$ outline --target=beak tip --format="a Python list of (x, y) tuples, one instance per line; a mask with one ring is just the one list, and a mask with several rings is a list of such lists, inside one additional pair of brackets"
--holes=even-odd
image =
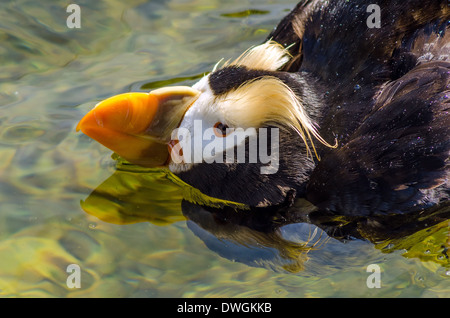
[[(178, 120), (182, 120), (182, 115), (201, 92), (188, 87), (181, 86), (179, 87), (162, 88), (149, 93), (124, 93), (109, 98), (99, 103), (87, 114), (80, 120), (75, 128), (76, 132), (82, 131), (86, 135), (113, 151), (126, 160), (141, 166), (163, 166), (167, 162), (169, 154), (167, 146), (163, 141), (167, 139), (167, 132), (171, 132), (171, 127), (177, 120), (168, 119), (169, 115), (176, 115)], [(152, 134), (147, 131), (150, 125), (159, 126)], [(165, 110), (171, 111), (165, 114)]]
[(99, 116), (98, 112), (95, 112), (95, 109), (93, 109), (80, 120), (77, 125), (75, 129), (77, 133), (78, 132), (81, 131), (86, 134), (86, 131), (91, 128), (103, 128), (103, 122)]
[(83, 130), (86, 126), (86, 120), (87, 116), (84, 116), (78, 123), (75, 129), (77, 133), (78, 132), (83, 131)]

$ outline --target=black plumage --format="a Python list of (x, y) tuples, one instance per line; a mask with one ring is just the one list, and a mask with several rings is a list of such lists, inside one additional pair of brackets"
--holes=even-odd
[[(100, 103), (81, 120), (77, 128), (104, 144), (132, 163), (167, 167), (182, 180), (208, 196), (253, 208), (262, 208), (293, 205), (296, 198), (305, 198), (325, 213), (352, 216), (367, 216), (413, 212), (448, 201), (449, 191), (450, 118), (449, 114), (450, 48), (450, 8), (445, 0), (435, 0), (430, 2), (382, 0), (377, 1), (303, 0), (284, 18), (263, 43), (246, 51), (234, 61), (216, 65), (213, 71), (191, 87), (166, 87), (147, 93), (132, 93), (115, 96)], [(206, 142), (210, 133), (217, 137), (217, 148)], [(250, 138), (264, 136), (264, 129), (270, 129), (264, 140), (258, 139), (257, 148)], [(227, 129), (241, 129), (241, 135), (227, 133)], [(370, 23), (373, 13), (380, 19), (379, 23)], [(273, 146), (272, 135), (278, 142), (278, 148)], [(176, 136), (176, 131), (184, 131), (184, 137)], [(238, 156), (245, 145), (244, 159)], [(198, 122), (205, 126), (195, 129)], [(242, 133), (243, 129), (254, 130)]]
[[(301, 64), (297, 72), (312, 74), (320, 81), (325, 100), (324, 115), (320, 123), (322, 134), (335, 134), (341, 146), (336, 150), (329, 150), (315, 169), (308, 184), (307, 198), (322, 207), (345, 214), (356, 215), (368, 215), (374, 213), (400, 213), (423, 208), (449, 199), (449, 152), (450, 148), (449, 83), (449, 71), (450, 37), (448, 30), (450, 11), (445, 1), (432, 1), (425, 6), (422, 1), (378, 1), (381, 11), (381, 28), (369, 29), (365, 23), (366, 9), (371, 1), (360, 1), (357, 5), (332, 0), (329, 5), (316, 10), (320, 3), (308, 2), (300, 3), (290, 16), (270, 35), (275, 39), (289, 43), (296, 34), (286, 31), (294, 16), (302, 15), (306, 10), (310, 10), (301, 41)], [(286, 71), (295, 71), (292, 66)]]
[[(447, 1), (439, 0), (425, 3), (414, 0), (400, 2), (387, 0), (377, 2), (381, 10), (381, 28), (371, 28), (367, 27), (367, 8), (373, 1), (359, 1), (355, 3), (336, 1), (302, 1), (275, 29), (268, 38), (288, 46), (296, 43), (290, 50), (296, 62), (288, 64), (282, 71), (303, 74), (314, 78), (318, 83), (313, 85), (320, 90), (319, 94), (326, 98), (325, 105), (317, 106), (323, 109), (323, 120), (319, 122), (322, 134), (329, 139), (336, 135), (341, 143), (346, 142), (350, 134), (360, 125), (361, 119), (370, 112), (375, 102), (377, 94), (383, 84), (398, 79), (416, 66), (431, 49), (434, 60), (447, 59), (450, 53), (448, 28), (450, 16), (450, 8)], [(302, 24), (303, 33), (299, 35), (295, 31), (300, 20)], [(438, 35), (442, 40), (430, 48)]]
[[(215, 94), (220, 95), (243, 86), (247, 82), (266, 76), (277, 77), (290, 87), (303, 101), (303, 106), (319, 128), (319, 132), (328, 142), (337, 139), (339, 147), (335, 149), (317, 145), (321, 161), (307, 159), (305, 149), (290, 131), (282, 132), (280, 172), (272, 176), (262, 176), (249, 164), (231, 169), (216, 165), (200, 165), (189, 172), (180, 174), (181, 178), (209, 195), (254, 206), (285, 204), (292, 194), (296, 197), (305, 197), (321, 209), (344, 215), (370, 215), (400, 213), (415, 211), (446, 201), (449, 197), (450, 118), (449, 113), (450, 35), (448, 30), (450, 14), (446, 1), (433, 1), (424, 5), (422, 1), (378, 1), (381, 11), (381, 28), (369, 28), (366, 22), (369, 13), (365, 10), (373, 1), (348, 2), (347, 1), (302, 1), (274, 30), (268, 38), (288, 47), (293, 57), (280, 71), (269, 71), (233, 66), (226, 67), (211, 74), (209, 82)], [(213, 179), (199, 180), (200, 175), (206, 175), (214, 175)]]
[[(338, 149), (328, 153), (313, 172), (308, 187), (308, 199), (330, 209), (356, 215), (378, 213), (397, 213), (421, 209), (440, 203), (449, 198), (448, 180), (450, 139), (449, 105), (448, 92), (450, 63), (442, 62), (430, 62), (416, 67), (398, 80), (389, 83), (381, 90), (371, 111), (349, 138), (348, 142)], [(336, 172), (336, 166), (341, 167)]]

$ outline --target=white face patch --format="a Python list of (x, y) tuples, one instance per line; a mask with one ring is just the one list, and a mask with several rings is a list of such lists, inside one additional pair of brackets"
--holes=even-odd
[[(190, 170), (194, 164), (203, 162), (210, 163), (223, 161), (223, 154), (227, 152), (229, 153), (237, 146), (243, 146), (246, 142), (237, 136), (239, 132), (234, 131), (234, 127), (230, 127), (226, 119), (224, 112), (227, 105), (219, 104), (209, 85), (209, 76), (204, 77), (192, 87), (202, 93), (186, 112), (183, 119), (178, 128), (177, 132), (174, 132), (172, 139), (177, 139), (182, 145), (182, 156), (172, 156), (172, 161), (169, 166), (170, 169), (173, 173)], [(228, 126), (227, 133), (221, 137), (215, 127), (219, 123)], [(252, 135), (256, 136), (256, 130), (248, 136)]]
[(176, 147), (172, 148), (170, 168), (173, 173), (188, 171), (197, 163), (255, 163), (259, 162), (270, 163), (271, 169), (262, 169), (261, 174), (274, 173), (278, 170), (278, 132), (272, 134), (272, 139), (276, 136), (276, 140), (270, 141), (272, 146), (270, 156), (258, 149), (258, 144), (263, 142), (267, 147), (269, 140), (260, 141), (261, 137), (267, 138), (267, 134), (264, 130), (260, 135), (256, 127), (234, 127), (228, 118), (227, 113), (232, 108), (230, 103), (236, 103), (236, 100), (230, 99), (216, 98), (209, 85), (208, 76), (206, 76), (192, 87), (202, 93), (186, 112), (184, 117), (177, 130), (172, 133), (172, 140), (176, 140)]

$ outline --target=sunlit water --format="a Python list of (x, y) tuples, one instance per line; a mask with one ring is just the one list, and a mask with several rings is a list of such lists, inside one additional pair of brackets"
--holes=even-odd
[[(412, 236), (413, 244), (403, 246), (379, 246), (360, 240), (343, 242), (327, 237), (312, 225), (302, 224), (286, 226), (281, 232), (283, 239), (266, 238), (260, 248), (243, 248), (230, 240), (215, 241), (191, 221), (187, 222), (181, 211), (181, 199), (191, 195), (162, 171), (141, 171), (117, 164), (110, 151), (75, 130), (77, 121), (101, 99), (123, 92), (148, 90), (170, 84), (190, 85), (214, 66), (217, 61), (235, 57), (252, 45), (260, 43), (277, 23), (296, 3), (292, 0), (263, 1), (240, 0), (224, 1), (212, 0), (130, 1), (108, 0), (96, 1), (78, 0), (81, 10), (81, 29), (69, 29), (66, 24), (66, 1), (2, 0), (0, 7), (0, 296), (5, 297), (377, 297), (450, 297), (450, 267), (445, 252), (449, 244), (448, 223), (442, 223)], [(310, 239), (317, 240), (313, 250), (286, 249), (288, 261), (277, 254), (286, 240), (304, 242)], [(66, 267), (75, 263), (81, 268), (81, 288), (68, 288)], [(378, 264), (381, 269), (381, 288), (367, 288), (369, 264)], [(245, 238), (254, 237), (255, 233), (247, 233)], [(277, 257), (279, 266), (272, 265)]]

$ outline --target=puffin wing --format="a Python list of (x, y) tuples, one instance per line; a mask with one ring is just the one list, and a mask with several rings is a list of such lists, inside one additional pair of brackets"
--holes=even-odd
[(374, 108), (363, 120), (360, 126), (351, 136), (345, 145), (324, 155), (312, 174), (307, 190), (307, 199), (320, 208), (339, 214), (365, 216), (381, 214), (402, 213), (422, 209), (449, 199), (450, 169), (450, 61), (433, 61), (420, 64), (400, 78), (385, 85), (374, 98)]
[(447, 0), (428, 1), (426, 6), (422, 0), (399, 1), (395, 0), (381, 0), (376, 2), (379, 9), (380, 27), (370, 27), (373, 4), (373, 0), (350, 1), (332, 0), (328, 1), (314, 0), (302, 0), (279, 24), (268, 37), (273, 40), (289, 48), (292, 60), (283, 67), (282, 71), (297, 73), (308, 81), (316, 89), (316, 95), (328, 105), (319, 116), (318, 125), (326, 128), (321, 131), (321, 136), (326, 140), (338, 139), (339, 143), (347, 143), (351, 134), (360, 126), (362, 120), (373, 108), (373, 96), (386, 82), (397, 80), (413, 69), (421, 61), (436, 60), (450, 56), (450, 32), (445, 30), (449, 28), (450, 14), (450, 7)]

